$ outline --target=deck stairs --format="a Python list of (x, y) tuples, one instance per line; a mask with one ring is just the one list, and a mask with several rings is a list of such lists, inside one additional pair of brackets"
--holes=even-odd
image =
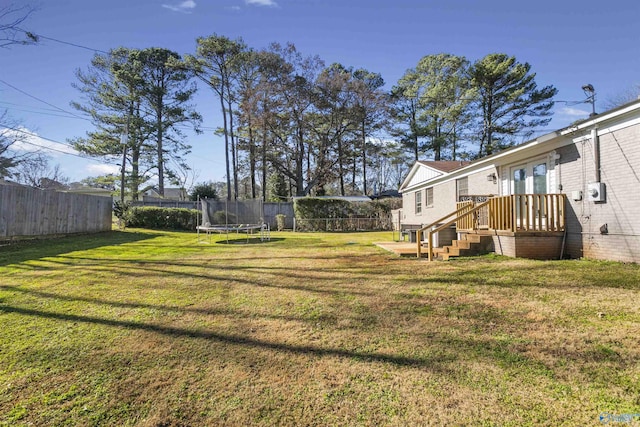
[[(491, 252), (492, 237), (490, 235), (486, 235), (471, 233), (461, 233), (458, 240), (453, 240), (451, 245), (433, 248), (434, 258), (440, 260), (449, 260), (449, 259), (461, 256), (471, 256), (485, 254)], [(426, 244), (422, 244), (426, 250)], [(426, 256), (426, 251), (424, 253)]]

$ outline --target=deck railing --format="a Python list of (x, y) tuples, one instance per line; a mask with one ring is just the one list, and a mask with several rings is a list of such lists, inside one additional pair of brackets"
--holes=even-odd
[[(473, 223), (473, 219), (466, 218), (462, 220), (457, 228), (461, 231), (469, 231), (481, 229), (486, 229), (504, 231), (525, 231), (529, 232), (536, 231), (565, 231), (565, 194), (518, 194), (491, 198), (486, 209), (486, 216), (480, 210)], [(458, 207), (463, 206), (469, 202), (459, 202)]]
[(566, 226), (565, 209), (566, 194), (519, 194), (510, 196), (491, 197), (486, 201), (479, 203), (473, 200), (464, 200), (457, 203), (455, 211), (433, 223), (419, 229), (417, 233), (417, 256), (421, 257), (421, 236), (424, 231), (427, 235), (429, 261), (432, 257), (432, 235), (455, 222), (457, 231), (466, 232), (481, 230), (488, 230), (514, 232), (557, 232), (564, 231)]
[[(466, 202), (461, 202), (463, 206), (460, 206), (453, 212), (428, 225), (422, 227), (416, 231), (417, 241), (417, 257), (421, 258), (422, 233), (426, 231), (427, 235), (428, 251), (428, 258), (431, 262), (433, 258), (433, 235), (447, 227), (462, 220), (469, 221), (471, 224), (476, 222), (477, 212), (485, 207), (489, 204), (489, 201), (484, 202), (474, 206), (474, 201), (468, 201)], [(446, 220), (448, 222), (441, 223)]]

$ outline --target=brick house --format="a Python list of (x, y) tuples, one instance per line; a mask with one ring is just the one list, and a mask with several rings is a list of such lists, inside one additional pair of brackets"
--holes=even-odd
[(412, 235), (412, 241), (417, 240), (417, 255), (449, 257), (470, 252), (474, 247), (504, 255), (540, 259), (577, 258), (582, 257), (629, 262), (640, 262), (640, 202), (634, 191), (640, 188), (640, 100), (597, 115), (490, 156), (469, 163), (451, 162), (416, 162), (399, 189), (403, 197), (403, 208), (400, 214), (401, 228)]

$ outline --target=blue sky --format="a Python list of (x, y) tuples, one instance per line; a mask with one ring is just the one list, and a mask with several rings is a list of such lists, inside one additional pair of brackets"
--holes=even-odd
[[(233, 38), (242, 37), (249, 46), (260, 49), (272, 42), (292, 42), (305, 55), (318, 55), (328, 64), (336, 62), (381, 73), (389, 88), (423, 56), (444, 52), (463, 56), (472, 61), (494, 52), (512, 54), (521, 62), (529, 62), (540, 86), (552, 84), (560, 90), (556, 100), (580, 101), (586, 97), (580, 87), (587, 83), (593, 84), (597, 93), (596, 109), (600, 111), (607, 100), (640, 84), (640, 46), (638, 32), (640, 1), (565, 0), (526, 2), (498, 0), (459, 0), (437, 1), (398, 0), (102, 0), (29, 1), (15, 0), (14, 6), (34, 5), (39, 8), (22, 27), (38, 35), (103, 51), (120, 46), (142, 48), (154, 46), (169, 48), (181, 54), (194, 52), (196, 38), (215, 33)], [(50, 141), (63, 143), (92, 129), (90, 123), (60, 110), (74, 112), (68, 104), (80, 96), (72, 86), (77, 68), (86, 68), (95, 52), (44, 38), (37, 46), (16, 46), (0, 51), (0, 108), (4, 108), (28, 130), (45, 139), (32, 138), (33, 144), (50, 146), (58, 150), (48, 152), (72, 181), (117, 170), (117, 166), (79, 158), (59, 151), (69, 151), (68, 147)], [(224, 176), (223, 141), (210, 131), (200, 135), (188, 134), (193, 153), (187, 158), (198, 181), (222, 181)], [(590, 106), (586, 104), (568, 105), (558, 102), (548, 132), (589, 115)], [(209, 129), (222, 126), (214, 95), (202, 86), (196, 100), (198, 109), (204, 117), (204, 127)]]

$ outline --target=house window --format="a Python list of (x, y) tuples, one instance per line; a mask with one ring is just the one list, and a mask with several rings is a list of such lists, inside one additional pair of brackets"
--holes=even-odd
[(461, 202), (461, 197), (466, 196), (469, 194), (468, 189), (468, 177), (464, 177), (466, 178), (461, 178), (456, 180), (456, 186), (457, 200)]
[(433, 207), (434, 202), (433, 191), (433, 187), (430, 187), (426, 189), (425, 193), (426, 197), (425, 204), (426, 207)]
[(421, 214), (422, 208), (422, 190), (415, 192), (415, 213), (417, 214)]

